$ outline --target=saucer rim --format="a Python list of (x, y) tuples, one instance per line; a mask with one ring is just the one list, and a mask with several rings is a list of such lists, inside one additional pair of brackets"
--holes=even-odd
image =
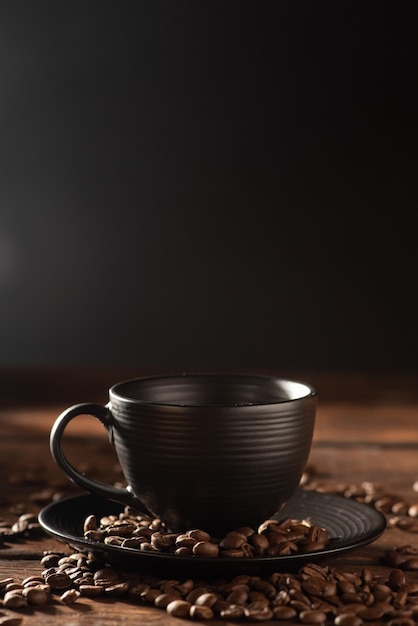
[[(123, 505), (99, 496), (84, 492), (71, 495), (46, 505), (39, 513), (38, 519), (42, 529), (62, 543), (82, 550), (105, 555), (108, 560), (127, 561), (134, 560), (145, 565), (149, 562), (178, 564), (182, 568), (207, 567), (214, 568), (232, 567), (238, 571), (245, 570), (246, 566), (257, 567), (280, 568), (291, 565), (293, 568), (309, 562), (318, 562), (338, 557), (373, 542), (382, 535), (387, 526), (387, 521), (384, 514), (367, 504), (336, 494), (323, 493), (315, 490), (299, 489), (285, 507), (272, 518), (281, 520), (287, 518), (286, 509), (304, 500), (308, 508), (311, 500), (316, 507), (319, 503), (337, 506), (341, 504), (343, 509), (348, 507), (368, 521), (371, 527), (365, 532), (358, 532), (349, 538), (331, 537), (330, 542), (324, 549), (310, 552), (297, 552), (290, 555), (245, 557), (234, 559), (223, 557), (212, 558), (208, 557), (180, 556), (157, 552), (142, 552), (136, 549), (105, 544), (88, 539), (81, 535), (73, 534), (74, 528), (67, 529), (57, 521), (57, 516), (70, 506), (73, 510), (78, 512), (72, 523), (82, 525), (85, 518), (94, 511), (94, 507), (103, 507), (106, 503), (115, 511), (123, 511)], [(82, 513), (86, 517), (81, 518)]]

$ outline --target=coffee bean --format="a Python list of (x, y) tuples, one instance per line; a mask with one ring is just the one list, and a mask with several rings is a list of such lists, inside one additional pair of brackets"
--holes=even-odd
[(194, 604), (197, 598), (202, 595), (209, 592), (208, 591), (209, 587), (207, 586), (198, 586), (186, 593), (185, 599), (192, 604)]
[(231, 605), (222, 609), (219, 613), (220, 618), (226, 620), (239, 620), (243, 618), (245, 614), (244, 607), (237, 605), (232, 605)]
[(72, 582), (68, 574), (57, 572), (52, 572), (45, 576), (45, 582), (50, 586), (52, 590), (57, 590), (66, 589), (71, 586)]
[(228, 551), (231, 550), (236, 550), (240, 549), (243, 544), (247, 543), (247, 536), (234, 531), (227, 534), (221, 541), (219, 545), (220, 549)]
[(83, 584), (79, 586), (79, 591), (81, 595), (88, 597), (95, 597), (104, 594), (104, 588), (93, 584)]
[(0, 580), (0, 592), (4, 590), (7, 586), (8, 585), (16, 582), (14, 578), (10, 577), (3, 579)]
[(273, 618), (276, 620), (292, 620), (297, 615), (297, 611), (293, 608), (289, 606), (278, 606), (273, 608)]
[(389, 576), (388, 581), (388, 586), (393, 590), (397, 590), (404, 586), (406, 582), (406, 578), (404, 572), (400, 569), (392, 569)]
[(216, 558), (219, 554), (219, 545), (206, 541), (201, 541), (193, 546), (192, 551), (195, 556), (199, 556), (212, 558)]
[(19, 609), (27, 606), (28, 603), (26, 599), (22, 594), (15, 590), (16, 591), (10, 591), (6, 592), (3, 598), (3, 603), (4, 607), (14, 609)]
[(120, 582), (120, 576), (116, 570), (109, 566), (98, 570), (94, 574), (93, 578), (95, 584), (99, 586), (106, 587), (114, 584)]
[(97, 530), (90, 529), (92, 530), (86, 530), (84, 533), (84, 537), (89, 540), (93, 541), (97, 541), (100, 542), (105, 540), (105, 536), (103, 531), (95, 529)]
[(172, 601), (181, 599), (180, 595), (177, 593), (172, 592), (170, 593), (161, 593), (155, 598), (154, 603), (157, 608), (163, 608), (165, 609)]
[(22, 583), (19, 583), (15, 581), (13, 581), (5, 586), (4, 589), (5, 592), (14, 591), (22, 591), (24, 587)]
[(166, 608), (167, 613), (173, 616), (181, 618), (187, 618), (190, 614), (190, 610), (192, 605), (188, 602), (184, 600), (178, 600), (176, 599), (168, 604)]
[(418, 503), (413, 503), (415, 504), (410, 505), (408, 509), (408, 514), (409, 516), (414, 518), (418, 517)]
[(129, 584), (126, 582), (121, 582), (111, 585), (107, 586), (104, 588), (105, 594), (106, 596), (113, 597), (118, 597), (122, 596), (126, 594), (129, 588)]
[(78, 590), (74, 589), (70, 589), (70, 590), (65, 591), (60, 597), (61, 602), (68, 605), (72, 605), (73, 604), (77, 601), (81, 594)]
[(363, 624), (363, 620), (354, 613), (352, 612), (346, 612), (339, 615), (335, 617), (334, 622), (335, 626), (360, 626)]
[(299, 619), (302, 623), (309, 624), (322, 624), (326, 621), (327, 617), (325, 613), (321, 611), (313, 610), (303, 610), (299, 615)]
[(261, 607), (251, 604), (244, 607), (244, 614), (249, 620), (258, 622), (271, 620), (273, 617), (273, 611), (267, 606)]
[(373, 606), (371, 607), (365, 607), (357, 612), (358, 617), (364, 620), (369, 621), (375, 621), (381, 619), (385, 613), (384, 609), (380, 606)]
[(83, 527), (84, 532), (91, 531), (97, 531), (98, 529), (97, 520), (95, 515), (91, 514), (85, 519)]
[(393, 503), (391, 508), (391, 512), (396, 515), (407, 515), (408, 513), (409, 507), (408, 503), (402, 500)]
[(43, 605), (47, 603), (49, 598), (49, 595), (46, 590), (41, 587), (30, 587), (22, 590), (22, 594), (30, 605), (35, 605), (39, 606)]
[(124, 548), (128, 548), (135, 549), (139, 550), (143, 542), (143, 538), (137, 537), (131, 537), (129, 538), (125, 538), (122, 543), (121, 546)]
[(197, 597), (194, 601), (194, 604), (200, 606), (207, 606), (211, 607), (215, 604), (219, 597), (215, 594), (210, 592), (205, 592)]
[(193, 539), (197, 542), (202, 541), (210, 541), (211, 537), (210, 534), (205, 531), (198, 529), (192, 529), (187, 532), (188, 537)]
[(248, 600), (249, 594), (249, 587), (246, 585), (236, 585), (226, 596), (226, 601), (232, 604), (244, 604)]
[(184, 547), (192, 549), (193, 547), (198, 541), (195, 537), (191, 537), (187, 534), (182, 534), (178, 535), (175, 541), (176, 548), (180, 548)]
[(208, 620), (213, 619), (214, 615), (213, 610), (209, 607), (205, 605), (204, 606), (192, 605), (190, 608), (189, 614), (192, 619), (197, 619)]
[(254, 533), (248, 537), (248, 543), (253, 546), (255, 554), (259, 556), (263, 554), (269, 547), (269, 543), (268, 539), (264, 534)]

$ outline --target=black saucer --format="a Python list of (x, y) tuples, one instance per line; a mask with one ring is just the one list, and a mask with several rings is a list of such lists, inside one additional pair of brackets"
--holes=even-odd
[(307, 490), (299, 490), (284, 508), (275, 517), (279, 519), (290, 518), (302, 520), (307, 518), (314, 524), (327, 529), (330, 539), (326, 548), (319, 551), (275, 557), (227, 558), (182, 557), (160, 553), (142, 552), (138, 550), (103, 544), (86, 539), (83, 535), (83, 524), (86, 517), (94, 513), (98, 518), (110, 514), (117, 514), (123, 510), (123, 506), (105, 499), (89, 494), (84, 494), (63, 499), (48, 505), (39, 513), (39, 521), (44, 530), (73, 549), (93, 552), (110, 563), (125, 568), (133, 568), (142, 573), (181, 577), (200, 577), (207, 578), (232, 576), (241, 573), (256, 575), (265, 575), (275, 571), (295, 571), (306, 563), (320, 562), (337, 557), (347, 552), (368, 544), (378, 538), (386, 528), (386, 519), (383, 514), (368, 505), (359, 503), (339, 495), (325, 494)]

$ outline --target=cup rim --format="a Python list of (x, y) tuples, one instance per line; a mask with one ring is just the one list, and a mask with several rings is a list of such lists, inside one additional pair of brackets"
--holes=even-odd
[[(109, 389), (109, 396), (110, 402), (115, 399), (126, 403), (162, 407), (202, 408), (242, 409), (246, 407), (255, 407), (260, 406), (264, 407), (280, 405), (317, 397), (318, 393), (315, 387), (304, 381), (283, 376), (268, 374), (257, 374), (241, 372), (186, 371), (188, 372), (148, 375), (130, 378), (115, 383)], [(249, 379), (279, 383), (286, 386), (292, 386), (295, 390), (294, 396), (273, 401), (232, 404), (222, 403), (216, 404), (198, 403), (163, 402), (131, 397), (126, 393), (122, 393), (122, 388), (136, 383), (158, 381), (184, 379), (208, 379), (214, 378), (232, 379)], [(300, 393), (296, 393), (296, 389), (300, 389)]]

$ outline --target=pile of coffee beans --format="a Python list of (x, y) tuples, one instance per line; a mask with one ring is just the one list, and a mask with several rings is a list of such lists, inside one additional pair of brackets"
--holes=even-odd
[[(401, 497), (397, 494), (389, 493), (383, 485), (370, 481), (364, 481), (359, 484), (324, 482), (318, 481), (315, 476), (315, 469), (308, 467), (305, 472), (302, 478), (301, 485), (305, 490), (314, 490), (319, 492), (339, 495), (372, 506), (387, 516), (389, 525), (395, 526), (414, 532), (418, 532), (418, 500), (413, 501), (409, 501)], [(418, 490), (418, 481), (412, 485), (412, 490), (415, 494)]]
[(11, 523), (4, 519), (0, 519), (0, 545), (8, 541), (12, 541), (27, 537), (29, 537), (42, 532), (41, 526), (38, 521), (37, 515), (31, 512), (19, 514), (17, 520)]
[(185, 556), (215, 558), (217, 557), (236, 558), (265, 556), (269, 557), (285, 556), (299, 552), (304, 553), (324, 549), (330, 540), (327, 530), (315, 525), (306, 519), (301, 521), (289, 518), (279, 521), (272, 519), (267, 520), (256, 530), (250, 527), (240, 527), (219, 538), (213, 537), (203, 529), (191, 529), (183, 533), (168, 533), (160, 519), (150, 517), (136, 511), (129, 507), (125, 507), (124, 511), (118, 515), (107, 515), (98, 520), (94, 514), (90, 514), (84, 521), (84, 538), (123, 548), (135, 549), (141, 551), (159, 552), (171, 554), (175, 556)]
[[(12, 577), (0, 580), (0, 625), (16, 626), (23, 611), (58, 603), (71, 605), (84, 597), (120, 597), (142, 605), (155, 606), (174, 616), (196, 620), (288, 621), (304, 624), (332, 624), (343, 626), (379, 623), (391, 626), (412, 626), (418, 622), (418, 548), (406, 543), (390, 548), (384, 556), (385, 574), (375, 576), (367, 568), (354, 572), (316, 564), (306, 564), (296, 573), (276, 572), (267, 577), (240, 574), (229, 580), (220, 579), (210, 582), (188, 578), (176, 580), (118, 570), (91, 552), (61, 553), (47, 553), (43, 555), (38, 572), (20, 581)], [(327, 532), (305, 520), (268, 520), (255, 530), (242, 526), (220, 539), (211, 538), (205, 531), (194, 529), (181, 534), (168, 533), (160, 520), (142, 517), (127, 507), (122, 514), (98, 519), (92, 513), (84, 522), (84, 535), (96, 541), (142, 550), (154, 550), (187, 555), (238, 558), (265, 555), (284, 555), (299, 551), (310, 552), (328, 544)], [(308, 468), (302, 480), (302, 487), (354, 499), (372, 506), (386, 515), (389, 527), (396, 527), (407, 534), (418, 532), (418, 503), (387, 492), (384, 487), (371, 482), (364, 482), (359, 485), (322, 483), (316, 479), (315, 471)], [(35, 515), (22, 505), (15, 505), (9, 509), (15, 521), (0, 520), (0, 547), (7, 548), (8, 543), (32, 538), (42, 531)], [(58, 500), (58, 494), (48, 494), (48, 498)], [(413, 492), (418, 492), (418, 481), (413, 487)]]
[[(129, 599), (143, 605), (150, 605), (164, 610), (172, 616), (200, 620), (246, 620), (250, 621), (287, 620), (304, 624), (334, 624), (338, 626), (359, 626), (364, 623), (384, 623), (390, 626), (413, 626), (418, 618), (418, 583), (408, 581), (406, 571), (398, 567), (389, 568), (386, 576), (375, 576), (365, 567), (359, 573), (343, 571), (325, 565), (307, 564), (296, 574), (276, 572), (265, 578), (243, 574), (228, 580), (219, 579), (210, 583), (192, 579), (176, 580), (119, 571), (90, 553), (77, 552), (70, 554), (46, 553), (40, 562), (44, 569), (39, 576), (31, 576), (20, 582), (10, 579), (0, 580), (0, 591), (4, 608), (17, 609), (33, 606), (39, 607), (52, 602), (71, 604), (83, 597), (96, 598), (105, 597)], [(408, 560), (407, 547), (399, 552)]]

